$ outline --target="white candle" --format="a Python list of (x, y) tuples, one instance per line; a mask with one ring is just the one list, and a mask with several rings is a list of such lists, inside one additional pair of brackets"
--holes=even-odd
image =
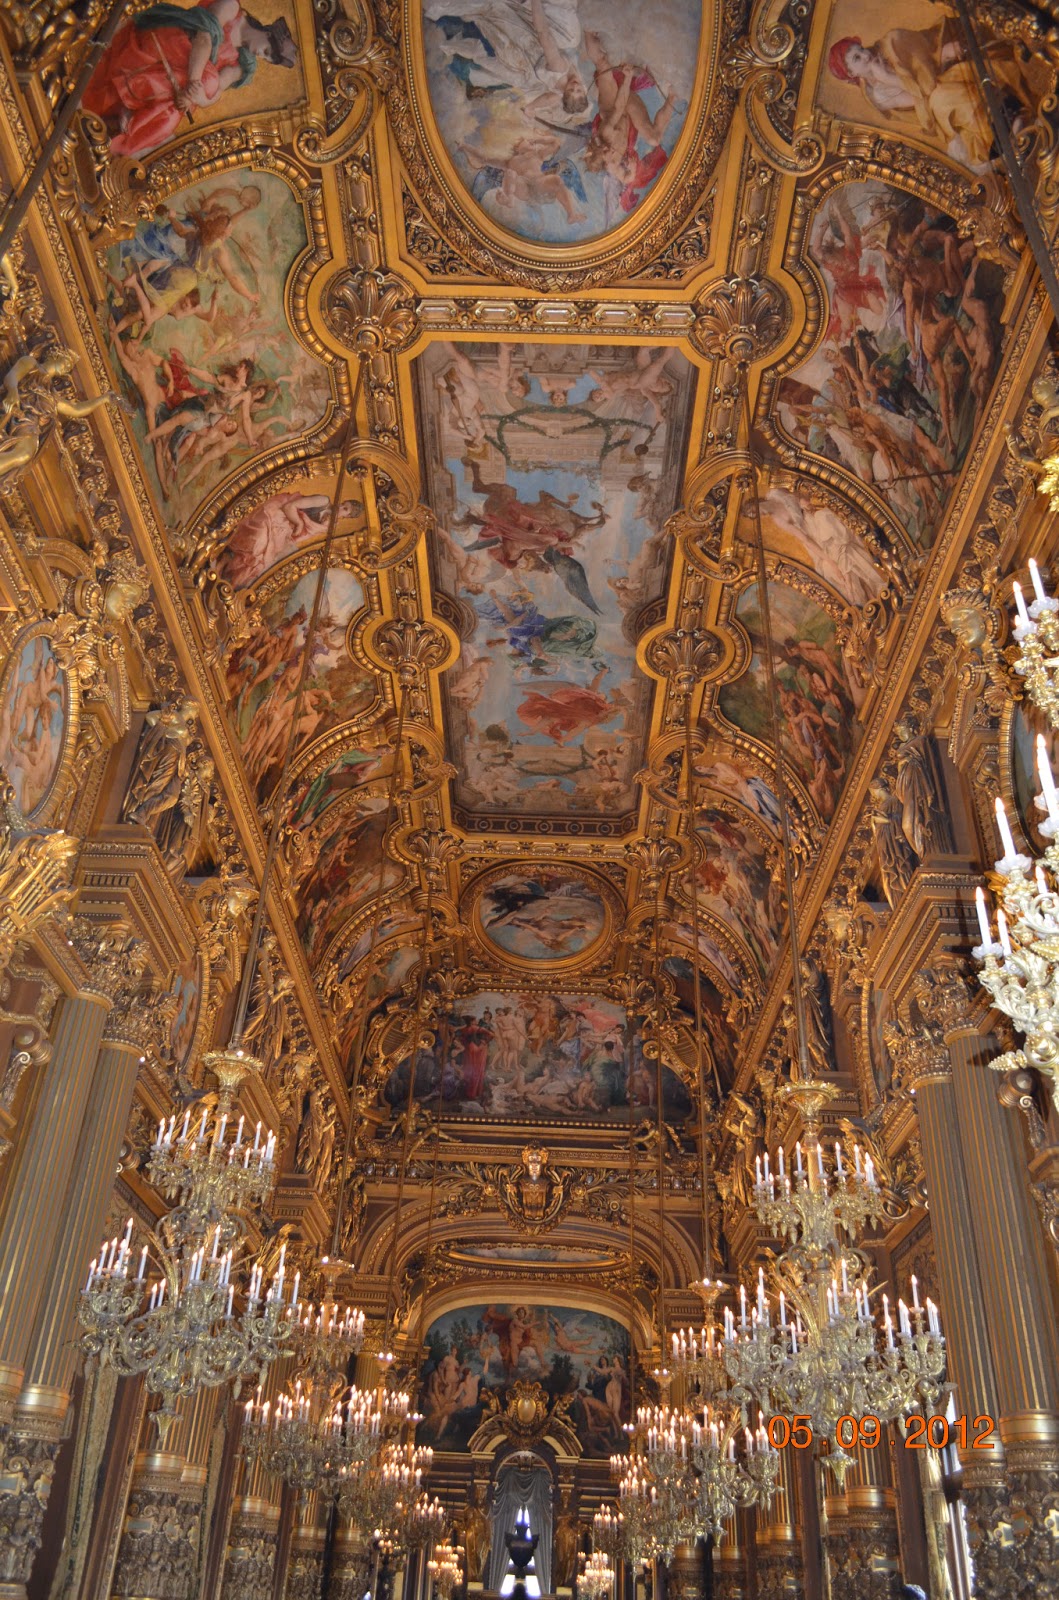
[(777, 1154), (779, 1175), (782, 1181), (785, 1175), (785, 1162), (784, 1147), (780, 1144)]
[(992, 931), (990, 926), (983, 887), (978, 886), (975, 892), (976, 906), (981, 935), (981, 942), (983, 949), (987, 951), (991, 949), (993, 944)]
[(1034, 591), (1036, 602), (1040, 604), (1046, 602), (1048, 597), (1043, 585), (1036, 560), (1031, 558), (1029, 562), (1029, 570)]
[(918, 1293), (918, 1283), (916, 1275), (914, 1273), (911, 1277), (911, 1286), (913, 1298), (913, 1305), (916, 1310), (920, 1310), (920, 1305)]
[(1002, 909), (998, 909), (997, 917), (998, 929), (1002, 951), (1005, 956), (1012, 956), (1012, 948), (1009, 935), (1006, 915)]
[(138, 1272), (136, 1281), (141, 1283), (144, 1279), (146, 1266), (148, 1255), (148, 1246), (145, 1244), (142, 1249)]
[(799, 1140), (796, 1144), (796, 1173), (799, 1178), (804, 1177), (804, 1171), (802, 1161), (802, 1148)]
[(1015, 580), (1012, 587), (1019, 623), (1024, 628), (1032, 628), (1031, 618), (1027, 609), (1021, 585)]
[(1003, 799), (998, 796), (995, 800), (995, 812), (1003, 849), (1003, 859), (1008, 860), (1015, 858), (1017, 854), (1013, 837), (1007, 817)]

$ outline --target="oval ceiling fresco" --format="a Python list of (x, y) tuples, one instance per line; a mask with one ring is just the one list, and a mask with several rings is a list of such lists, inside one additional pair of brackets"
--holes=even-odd
[(661, 183), (687, 122), (696, 87), (700, 49), (712, 9), (690, 0), (662, 0), (653, 7), (609, 6), (602, 0), (421, 0), (422, 47), (427, 89), (441, 145), (463, 187), (491, 219), (523, 240), (552, 245), (578, 245), (606, 236), (630, 218)]

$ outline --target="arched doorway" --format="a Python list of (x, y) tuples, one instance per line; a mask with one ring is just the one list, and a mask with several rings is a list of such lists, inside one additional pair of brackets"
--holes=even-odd
[(554, 1482), (551, 1467), (541, 1456), (529, 1451), (516, 1451), (504, 1458), (497, 1468), (490, 1501), (492, 1536), (486, 1588), (503, 1594), (513, 1586), (514, 1577), (505, 1539), (519, 1521), (527, 1523), (531, 1532), (539, 1536), (532, 1566), (527, 1576), (527, 1591), (530, 1596), (551, 1593)]

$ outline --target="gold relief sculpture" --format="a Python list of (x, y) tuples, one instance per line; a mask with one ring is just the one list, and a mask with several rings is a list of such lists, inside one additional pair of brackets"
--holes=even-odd
[(80, 400), (69, 397), (65, 382), (72, 373), (76, 358), (74, 353), (51, 340), (44, 340), (34, 351), (21, 356), (9, 367), (2, 380), (3, 396), (0, 405), (3, 420), (0, 441), (0, 490), (7, 483), (15, 481), (35, 460), (52, 432), (64, 419), (77, 420), (91, 415), (109, 402), (126, 404), (113, 390), (98, 396)]

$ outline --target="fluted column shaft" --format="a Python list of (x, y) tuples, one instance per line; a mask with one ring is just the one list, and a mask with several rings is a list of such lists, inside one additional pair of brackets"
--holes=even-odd
[(17, 1151), (0, 1218), (0, 1400), (15, 1401), (21, 1390), (25, 1368), (48, 1281), (40, 1266), (54, 1257), (64, 1222), (68, 1188), (95, 1076), (97, 1060), (110, 1003), (96, 994), (61, 998), (51, 1033), (53, 1051), (29, 1116), (29, 1124)]
[(63, 1410), (77, 1362), (77, 1307), (88, 1261), (98, 1250), (113, 1190), (122, 1141), (129, 1122), (140, 1059), (139, 1046), (123, 1042), (105, 1042), (98, 1059), (63, 1210), (64, 1225), (54, 1247), (32, 1351), (26, 1368), (25, 1385), (19, 1404), (20, 1411), (38, 1400)]
[(997, 1414), (997, 1389), (986, 1319), (982, 1269), (979, 1258), (967, 1176), (961, 1144), (951, 1072), (947, 1058), (916, 1078), (915, 1092), (941, 1302), (943, 1307), (949, 1377), (955, 1382), (958, 1408), (968, 1415)]
[(960, 1140), (980, 1178), (970, 1189), (971, 1210), (983, 1266), (983, 1290), (995, 1367), (998, 1428), (1013, 1465), (1023, 1446), (1033, 1450), (1059, 1441), (1059, 1338), (1049, 1282), (1044, 1239), (1028, 1184), (1021, 1126), (999, 1103), (996, 1078), (986, 1068), (999, 1050), (994, 1040), (978, 1036), (968, 1019), (964, 1026), (946, 1026), (946, 1039), (951, 1055)]

